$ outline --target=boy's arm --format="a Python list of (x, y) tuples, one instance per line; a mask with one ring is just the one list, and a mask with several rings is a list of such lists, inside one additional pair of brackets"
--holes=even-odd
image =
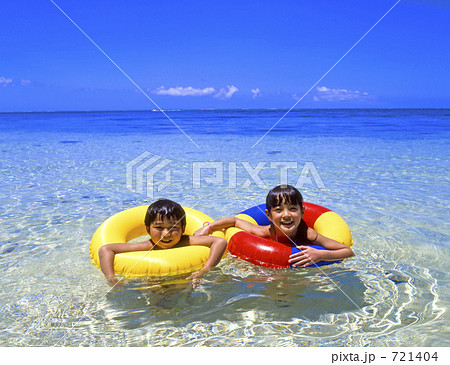
[(200, 245), (210, 247), (210, 253), (208, 258), (202, 269), (190, 275), (187, 279), (193, 279), (197, 278), (201, 276), (207, 272), (213, 267), (217, 265), (220, 261), (227, 246), (226, 240), (222, 238), (213, 236), (189, 236), (189, 245)]
[(118, 281), (115, 276), (113, 267), (115, 254), (124, 252), (137, 251), (146, 251), (152, 248), (153, 246), (149, 240), (144, 242), (132, 243), (133, 244), (121, 243), (107, 244), (101, 247), (98, 252), (99, 254), (99, 260), (101, 269), (110, 285), (115, 285)]
[(301, 266), (299, 267), (307, 266), (320, 261), (329, 261), (338, 260), (354, 256), (354, 252), (349, 247), (342, 243), (324, 236), (320, 234), (312, 228), (308, 228), (307, 237), (309, 240), (327, 249), (325, 250), (320, 250), (307, 246), (298, 246), (302, 251), (294, 254), (290, 256), (289, 261), (293, 266)]
[(258, 236), (263, 237), (267, 235), (267, 226), (259, 226), (241, 219), (234, 217), (226, 217), (228, 218), (223, 218), (201, 228), (194, 233), (195, 236), (212, 234), (212, 232), (217, 231), (231, 227), (239, 228), (247, 232)]

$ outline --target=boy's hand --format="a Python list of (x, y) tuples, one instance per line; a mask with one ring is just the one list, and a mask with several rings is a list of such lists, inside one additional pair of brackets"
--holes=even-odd
[(193, 288), (197, 288), (201, 283), (201, 279), (200, 279), (203, 275), (209, 271), (210, 270), (206, 268), (202, 268), (202, 269), (193, 273), (185, 279), (189, 280), (193, 280), (192, 281)]
[(298, 246), (303, 251), (290, 255), (288, 262), (295, 267), (304, 267), (315, 263), (321, 261), (321, 251), (317, 249), (307, 246)]
[(119, 281), (115, 276), (116, 275), (114, 275), (106, 277), (106, 279), (109, 285), (111, 286), (115, 286)]
[(193, 273), (185, 279), (188, 279), (186, 280), (196, 279), (201, 277), (210, 270), (208, 269), (202, 268), (202, 269), (197, 271)]

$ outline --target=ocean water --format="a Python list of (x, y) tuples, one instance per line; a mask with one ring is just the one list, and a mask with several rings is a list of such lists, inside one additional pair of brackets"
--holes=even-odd
[[(281, 110), (210, 110), (202, 111), (166, 111), (173, 123), (159, 112), (0, 113), (0, 277), (0, 345), (5, 346), (449, 346), (449, 301), (449, 165), (450, 110), (300, 110), (291, 112), (257, 144), (260, 139), (285, 113)], [(183, 278), (128, 280), (112, 292), (89, 256), (89, 242), (96, 228), (112, 214), (164, 196), (204, 212), (216, 219), (234, 214), (263, 201), (269, 188), (284, 182), (299, 186), (306, 201), (324, 205), (341, 215), (353, 230), (355, 257), (320, 269), (278, 270), (259, 267), (229, 256), (203, 278), (201, 285), (195, 289)], [(145, 166), (151, 155), (157, 162)], [(152, 178), (149, 172), (151, 166), (157, 170)], [(158, 171), (156, 164), (164, 161), (165, 165)]]

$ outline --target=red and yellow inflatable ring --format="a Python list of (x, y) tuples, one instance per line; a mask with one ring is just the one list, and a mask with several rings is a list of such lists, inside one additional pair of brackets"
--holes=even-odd
[[(286, 244), (255, 236), (239, 229), (235, 227), (227, 228), (226, 235), (226, 239), (228, 243), (228, 251), (234, 256), (245, 260), (257, 265), (276, 268), (287, 268), (291, 267), (288, 261), (289, 255), (301, 251), (293, 244)], [(352, 234), (347, 224), (339, 215), (327, 208), (315, 204), (304, 202), (303, 205), (305, 209), (303, 219), (307, 226), (312, 228), (324, 236), (345, 244), (350, 248), (353, 244)], [(236, 217), (258, 225), (266, 225), (271, 224), (265, 213), (265, 204), (261, 204), (246, 210), (237, 215)], [(337, 261), (323, 261), (309, 266), (321, 266), (334, 263)], [(305, 244), (318, 249), (325, 249), (321, 246)]]

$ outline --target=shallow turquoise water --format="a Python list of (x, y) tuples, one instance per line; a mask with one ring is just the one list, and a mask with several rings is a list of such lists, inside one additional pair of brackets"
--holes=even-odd
[[(241, 346), (448, 346), (449, 262), (448, 236), (449, 178), (448, 111), (350, 111), (300, 111), (284, 120), (255, 147), (251, 147), (283, 113), (275, 111), (245, 111), (173, 112), (174, 119), (201, 148), (196, 147), (169, 122), (152, 113), (76, 113), (0, 114), (1, 179), (0, 184), (0, 270), (2, 281), (0, 296), (0, 343), (5, 346), (126, 346), (141, 345), (164, 346)], [(354, 235), (356, 257), (320, 270), (276, 270), (259, 267), (228, 256), (194, 289), (181, 278), (159, 282), (144, 280), (129, 281), (110, 293), (101, 273), (89, 260), (89, 242), (96, 228), (111, 214), (164, 196), (204, 212), (216, 219), (233, 214), (263, 201), (268, 189), (280, 183), (280, 169), (270, 167), (271, 162), (297, 163), (298, 167), (288, 170), (288, 182), (295, 185), (304, 166), (314, 166), (323, 184), (309, 170), (301, 190), (306, 200), (331, 208), (347, 221)], [(126, 164), (146, 151), (170, 160), (170, 185), (152, 197), (127, 189)], [(205, 178), (214, 178), (214, 171), (204, 169), (199, 189), (194, 186), (193, 161), (219, 163), (224, 179), (208, 184)], [(259, 175), (264, 186), (251, 179), (242, 162), (255, 166), (265, 163)], [(156, 185), (165, 180), (162, 171), (155, 176)], [(236, 189), (232, 180), (233, 162), (236, 166)]]

